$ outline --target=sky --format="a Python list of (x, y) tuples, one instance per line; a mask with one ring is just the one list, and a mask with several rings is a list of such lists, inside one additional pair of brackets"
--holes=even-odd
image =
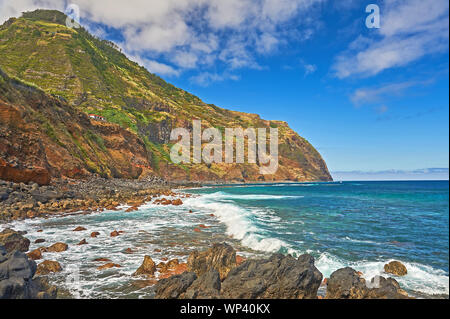
[[(332, 172), (345, 171), (384, 171), (389, 170), (410, 171), (426, 168), (449, 168), (449, 5), (447, 0), (398, 0), (370, 1), (358, 0), (131, 0), (125, 1), (89, 0), (0, 0), (0, 24), (10, 17), (35, 8), (52, 8), (65, 11), (69, 4), (76, 4), (80, 11), (80, 22), (97, 36), (113, 41), (132, 59), (171, 83), (198, 96), (206, 102), (228, 109), (259, 114), (265, 119), (286, 121), (296, 131), (318, 149)], [(370, 3), (379, 7), (379, 28), (368, 28), (365, 21), (372, 12), (365, 12)]]

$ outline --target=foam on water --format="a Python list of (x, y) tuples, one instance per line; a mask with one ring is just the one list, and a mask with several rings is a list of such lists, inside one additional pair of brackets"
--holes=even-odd
[[(277, 252), (283, 249), (292, 254), (299, 254), (289, 244), (279, 239), (265, 236), (253, 221), (256, 219), (264, 219), (264, 215), (270, 214), (270, 212), (262, 210), (253, 210), (244, 208), (237, 205), (228, 199), (232, 198), (238, 199), (245, 199), (254, 198), (253, 195), (232, 195), (221, 192), (217, 192), (211, 194), (203, 195), (199, 197), (186, 199), (185, 204), (192, 208), (210, 212), (214, 214), (220, 221), (226, 225), (226, 233), (236, 239), (240, 240), (242, 244), (252, 249), (267, 252)], [(283, 196), (260, 195), (261, 198), (282, 198)], [(277, 221), (277, 219), (269, 218), (265, 222), (272, 222)]]
[(402, 288), (411, 291), (418, 292), (429, 295), (449, 295), (449, 278), (444, 271), (420, 264), (401, 261), (406, 267), (408, 271), (407, 275), (399, 277), (384, 273), (384, 265), (393, 260), (371, 261), (362, 261), (352, 262), (343, 260), (326, 252), (320, 254), (319, 258), (316, 259), (315, 264), (318, 269), (322, 272), (324, 278), (328, 278), (335, 271), (341, 268), (349, 267), (362, 272), (366, 281), (370, 281), (374, 276), (394, 277), (399, 283)]

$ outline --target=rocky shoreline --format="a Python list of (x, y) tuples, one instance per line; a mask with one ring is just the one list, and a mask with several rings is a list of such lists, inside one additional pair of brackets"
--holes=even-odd
[(119, 179), (108, 179), (96, 177), (83, 180), (55, 179), (49, 186), (40, 186), (36, 183), (17, 183), (0, 180), (0, 223), (15, 220), (21, 220), (29, 218), (44, 217), (59, 215), (64, 215), (77, 212), (87, 213), (97, 211), (114, 210), (119, 206), (124, 204), (136, 207), (157, 197), (175, 195), (170, 189), (175, 188), (198, 186), (196, 183), (174, 184), (157, 177), (150, 177), (141, 180)]
[[(196, 250), (191, 253), (186, 263), (180, 263), (177, 258), (156, 264), (149, 255), (145, 256), (143, 262), (131, 276), (139, 278), (141, 287), (151, 286), (153, 292), (152, 297), (156, 299), (330, 299), (406, 299), (410, 298), (394, 278), (377, 276), (367, 283), (361, 273), (348, 267), (337, 270), (324, 280), (322, 273), (314, 266), (314, 258), (308, 253), (295, 258), (290, 255), (275, 254), (265, 259), (247, 259), (238, 255), (232, 247), (225, 243), (214, 243), (210, 249), (200, 252)], [(45, 260), (37, 264), (34, 259), (42, 259), (42, 255), (35, 257), (35, 251), (26, 253), (31, 242), (21, 233), (10, 229), (6, 229), (0, 233), (0, 299), (42, 299), (71, 298), (70, 292), (60, 290), (48, 282), (52, 274), (59, 272), (68, 265), (61, 266), (57, 261)], [(48, 247), (43, 247), (42, 252), (60, 252), (69, 249), (68, 244), (56, 243)], [(404, 266), (397, 262), (393, 262), (385, 266), (385, 271), (402, 275)], [(101, 270), (122, 266), (113, 263), (107, 258), (98, 258), (104, 265), (97, 268)], [(319, 288), (325, 289), (325, 294), (319, 295)]]
[[(141, 266), (131, 275), (140, 279), (139, 285), (154, 288), (154, 298), (225, 298), (229, 299), (242, 298), (246, 299), (263, 298), (302, 299), (397, 299), (410, 298), (394, 278), (378, 277), (366, 283), (361, 273), (350, 268), (339, 269), (326, 279), (314, 265), (314, 258), (307, 254), (295, 258), (289, 255), (274, 254), (268, 259), (246, 259), (238, 254), (229, 244), (215, 244), (208, 250), (191, 252), (185, 264), (176, 259), (168, 260), (155, 264), (150, 255), (146, 255)], [(117, 210), (119, 205), (127, 205), (127, 212), (133, 211), (146, 202), (151, 202), (158, 205), (183, 205), (182, 198), (190, 195), (176, 194), (170, 189), (197, 185), (174, 185), (157, 178), (142, 180), (105, 179), (97, 177), (82, 181), (68, 180), (57, 180), (48, 186), (0, 181), (0, 221), (5, 222), (30, 218), (57, 216), (79, 213), (86, 214), (108, 210)], [(30, 241), (25, 237), (27, 232), (18, 232), (11, 229), (4, 229), (0, 234), (0, 298), (70, 298), (70, 293), (59, 290), (48, 283), (48, 276), (61, 271), (66, 266), (44, 258), (47, 252), (58, 253), (70, 249), (66, 243), (58, 242), (29, 251)], [(385, 272), (401, 276), (407, 273), (406, 267), (397, 261), (385, 265)], [(97, 269), (102, 270), (121, 266), (106, 258), (98, 258), (97, 262), (102, 263)], [(108, 234), (112, 237), (119, 236), (122, 232), (115, 230)], [(72, 231), (86, 231), (85, 227), (79, 226)], [(37, 239), (35, 243), (44, 243), (46, 239)], [(96, 237), (99, 233), (91, 232), (90, 237)], [(88, 244), (85, 239), (77, 245)], [(319, 288), (323, 293), (318, 294)]]

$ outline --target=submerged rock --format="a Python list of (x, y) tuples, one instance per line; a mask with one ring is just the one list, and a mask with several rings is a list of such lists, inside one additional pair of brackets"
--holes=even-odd
[(245, 261), (239, 266), (230, 271), (227, 277), (222, 283), (221, 297), (234, 299), (238, 298), (249, 299), (261, 298), (292, 299), (309, 299), (316, 298), (318, 289), (322, 281), (322, 275), (314, 265), (314, 258), (307, 254), (301, 256), (297, 259), (289, 255), (274, 254), (269, 259), (261, 260), (249, 260)]
[(101, 270), (113, 268), (121, 268), (121, 265), (110, 262), (110, 263), (105, 264), (96, 268), (99, 270)]
[(15, 231), (15, 230), (7, 228), (0, 232), (0, 245), (5, 247), (6, 251), (9, 252), (16, 250), (23, 252), (24, 252), (28, 251), (30, 243), (28, 239), (23, 236), (24, 232)]
[(407, 274), (407, 269), (405, 265), (398, 261), (392, 261), (387, 264), (384, 265), (384, 270), (386, 273), (390, 273), (399, 276), (403, 276)]
[(234, 249), (229, 245), (225, 243), (220, 244), (216, 243), (211, 248), (206, 251), (201, 252), (195, 251), (191, 253), (188, 259), (188, 270), (197, 274), (197, 276), (200, 276), (212, 269), (218, 270), (222, 281), (227, 275), (232, 268), (236, 267), (236, 253)]

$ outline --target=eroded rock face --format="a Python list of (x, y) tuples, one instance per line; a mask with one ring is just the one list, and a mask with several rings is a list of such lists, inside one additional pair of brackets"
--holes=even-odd
[(374, 277), (367, 285), (364, 278), (361, 278), (356, 271), (349, 267), (346, 267), (333, 272), (327, 282), (327, 291), (326, 298), (331, 299), (403, 299), (408, 298), (407, 293), (401, 289), (397, 281), (392, 278), (385, 278), (380, 276)]
[(159, 281), (155, 288), (156, 292), (155, 299), (176, 299), (180, 297), (191, 285), (197, 278), (196, 274), (192, 272), (186, 272), (180, 275), (176, 275)]
[(24, 252), (28, 251), (30, 243), (30, 242), (27, 238), (23, 237), (23, 232), (19, 232), (8, 228), (0, 232), (0, 245), (5, 247), (3, 248), (5, 248), (7, 252), (11, 252), (15, 250), (20, 250), (18, 251)]
[(236, 267), (236, 253), (234, 249), (229, 245), (225, 243), (220, 244), (216, 243), (209, 250), (201, 252), (195, 251), (191, 253), (188, 259), (188, 270), (197, 274), (197, 276), (200, 276), (212, 269), (218, 270), (221, 280), (225, 279), (227, 275), (232, 268)]
[(239, 298), (249, 299), (262, 298), (297, 299), (309, 299), (317, 297), (317, 291), (322, 281), (322, 275), (314, 265), (314, 259), (312, 256), (305, 254), (296, 259), (289, 255), (285, 256), (280, 254), (276, 254), (265, 260), (249, 260), (244, 262), (239, 266), (230, 271), (227, 277), (222, 284), (221, 297), (234, 299)]
[(403, 276), (407, 274), (407, 269), (405, 265), (398, 261), (392, 261), (387, 264), (384, 265), (384, 270), (386, 273), (390, 273), (399, 276)]
[(37, 268), (36, 263), (28, 258), (24, 253), (16, 250), (8, 253), (4, 247), (0, 245), (0, 299), (8, 299), (51, 298), (55, 298), (57, 292), (56, 288), (49, 285), (46, 281), (39, 278), (33, 279)]
[(219, 273), (215, 270), (209, 270), (209, 271), (197, 278), (192, 284), (186, 291), (182, 297), (186, 299), (216, 299), (220, 298), (220, 294), (221, 284), (220, 277)]

